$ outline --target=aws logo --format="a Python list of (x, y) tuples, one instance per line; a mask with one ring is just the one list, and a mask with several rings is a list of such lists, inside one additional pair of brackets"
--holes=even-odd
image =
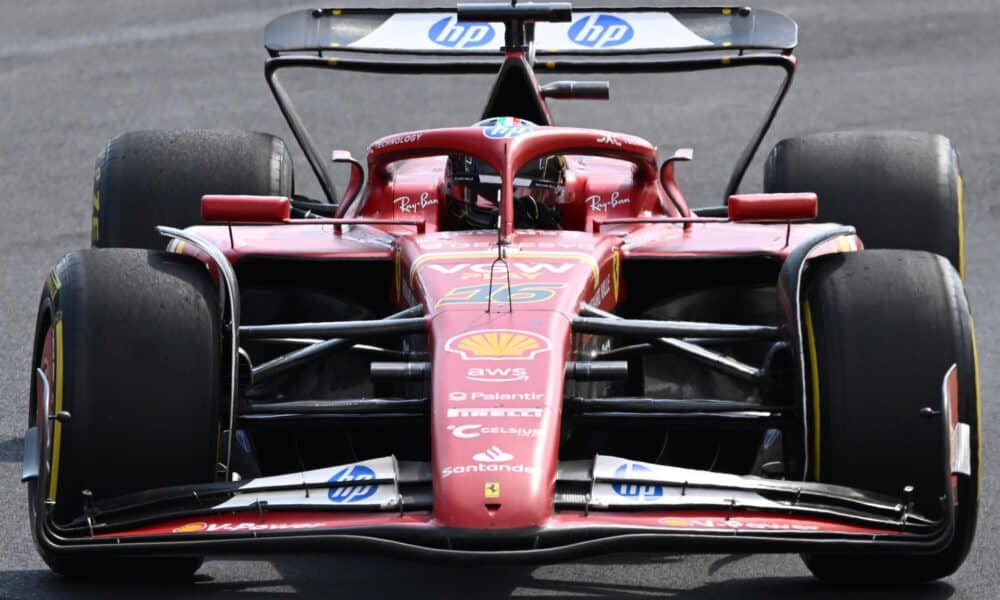
[(526, 381), (529, 379), (528, 370), (522, 367), (513, 368), (509, 367), (486, 368), (480, 367), (474, 367), (467, 370), (466, 379), (473, 381), (490, 383), (507, 382)]

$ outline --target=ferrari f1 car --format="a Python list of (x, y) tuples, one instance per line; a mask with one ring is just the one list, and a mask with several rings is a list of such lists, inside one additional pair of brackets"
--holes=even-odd
[[(426, 9), (316, 9), (285, 14), (266, 27), (267, 81), (326, 197), (296, 195), (290, 154), (281, 138), (261, 133), (218, 131), (138, 131), (114, 138), (98, 157), (93, 196), (92, 248), (68, 254), (49, 274), (38, 312), (24, 468), (36, 547), (50, 566), (62, 574), (191, 573), (206, 554), (283, 549), (381, 550), (417, 558), (479, 562), (548, 561), (616, 551), (798, 552), (815, 575), (831, 581), (923, 581), (948, 576), (962, 564), (975, 534), (979, 487), (979, 406), (973, 325), (962, 284), (962, 182), (955, 150), (941, 135), (898, 132), (840, 132), (785, 139), (767, 155), (763, 193), (739, 193), (740, 183), (796, 72), (797, 25), (777, 12), (735, 7), (627, 8), (573, 12), (567, 3), (521, 3)], [(549, 74), (668, 73), (748, 67), (780, 68), (785, 82), (734, 169), (721, 206), (691, 208), (676, 175), (693, 153), (683, 148), (660, 160), (656, 146), (632, 133), (554, 125), (548, 104), (555, 99), (607, 99), (607, 81), (550, 79)], [(363, 162), (340, 150), (331, 155), (351, 176), (339, 186), (279, 79), (279, 70), (309, 68), (394, 75), (497, 74), (483, 111), (473, 125), (397, 133), (371, 143)]]

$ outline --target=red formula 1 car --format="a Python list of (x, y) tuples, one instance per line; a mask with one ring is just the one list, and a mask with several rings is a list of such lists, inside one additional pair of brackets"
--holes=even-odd
[[(962, 184), (955, 151), (941, 135), (890, 132), (832, 133), (783, 140), (766, 160), (765, 194), (739, 194), (738, 186), (795, 72), (796, 25), (779, 13), (743, 8), (626, 8), (572, 13), (568, 3), (504, 3), (410, 10), (332, 9), (295, 12), (273, 21), (266, 30), (267, 80), (327, 197), (317, 200), (294, 194), (290, 155), (281, 139), (266, 134), (204, 131), (127, 133), (112, 140), (98, 158), (93, 200), (93, 248), (69, 254), (49, 274), (38, 313), (24, 470), (37, 549), (56, 572), (74, 575), (192, 572), (205, 554), (290, 548), (375, 549), (421, 558), (487, 562), (553, 560), (614, 551), (800, 552), (817, 577), (842, 581), (919, 581), (947, 576), (965, 560), (976, 528), (979, 480), (979, 417), (972, 321), (962, 285)], [(552, 99), (608, 97), (608, 83), (589, 80), (537, 83), (535, 68), (550, 73), (659, 73), (774, 66), (787, 74), (776, 101), (734, 170), (723, 207), (690, 208), (674, 174), (691, 153), (682, 149), (659, 162), (656, 147), (632, 133), (555, 126), (547, 104)], [(332, 155), (352, 173), (340, 193), (276, 74), (287, 67), (397, 74), (498, 74), (480, 121), (470, 126), (399, 133), (371, 143), (363, 164), (341, 150)]]

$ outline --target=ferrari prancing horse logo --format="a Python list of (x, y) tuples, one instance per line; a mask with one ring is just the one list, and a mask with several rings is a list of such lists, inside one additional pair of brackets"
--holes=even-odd
[(487, 499), (496, 499), (500, 498), (500, 482), (486, 482), (484, 489), (484, 497)]

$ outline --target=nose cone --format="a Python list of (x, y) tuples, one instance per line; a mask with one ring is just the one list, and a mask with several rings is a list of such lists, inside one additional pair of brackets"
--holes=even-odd
[(490, 315), (465, 311), (439, 314), (433, 320), (435, 352), (433, 383), (432, 435), (436, 518), (444, 525), (467, 528), (514, 528), (540, 525), (551, 515), (562, 402), (564, 360), (569, 333), (568, 321), (561, 313), (551, 312)]
[(494, 232), (441, 233), (402, 241), (399, 285), (404, 295), (422, 301), (430, 316), (430, 351), (432, 363), (431, 433), (435, 517), (441, 524), (459, 528), (522, 528), (544, 525), (552, 514), (554, 485), (558, 459), (565, 366), (571, 339), (569, 316), (577, 314), (580, 301), (611, 309), (617, 299), (618, 281), (616, 250), (619, 240), (612, 236), (597, 239), (581, 232), (538, 232), (517, 234), (499, 262)]

